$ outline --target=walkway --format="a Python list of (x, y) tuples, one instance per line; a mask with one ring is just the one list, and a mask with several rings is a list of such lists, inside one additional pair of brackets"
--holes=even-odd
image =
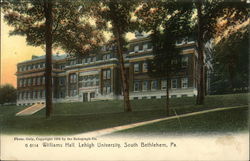
[(44, 108), (45, 108), (45, 104), (35, 104), (17, 113), (16, 116), (24, 116), (31, 115), (39, 111)]
[(226, 107), (220, 108), (216, 108), (214, 109), (201, 111), (195, 112), (179, 115), (168, 117), (158, 119), (147, 121), (125, 125), (109, 128), (104, 129), (100, 130), (92, 131), (94, 132), (89, 132), (77, 135), (77, 136), (84, 137), (89, 137), (89, 136), (93, 137), (102, 136), (116, 132), (121, 130), (125, 130), (133, 128), (150, 124), (162, 121), (181, 118), (188, 117), (190, 116), (203, 114), (213, 112), (226, 110), (245, 107), (248, 105), (244, 105), (242, 106)]

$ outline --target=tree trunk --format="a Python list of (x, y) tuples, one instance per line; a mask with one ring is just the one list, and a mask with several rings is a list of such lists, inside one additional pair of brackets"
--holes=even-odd
[(166, 94), (166, 114), (168, 117), (170, 113), (169, 102), (169, 86), (170, 88), (169, 83), (170, 85), (169, 80), (169, 76), (167, 77), (167, 81)]
[(229, 90), (232, 91), (233, 91), (234, 87), (234, 82), (233, 84), (234, 80), (233, 82), (234, 78), (234, 74), (235, 75), (233, 72), (234, 67), (230, 64), (228, 65), (229, 79), (230, 79), (229, 82), (230, 83)]
[(200, 0), (197, 1), (199, 2), (196, 2), (197, 11), (198, 19), (198, 34), (197, 39), (198, 47), (197, 46), (198, 53), (198, 71), (199, 75), (197, 85), (198, 90), (196, 103), (199, 105), (205, 104), (204, 103), (205, 94), (204, 85), (204, 60), (203, 49), (202, 32), (203, 30), (201, 29), (202, 23), (201, 25), (202, 10), (201, 6), (202, 4)]
[(46, 100), (46, 118), (50, 117), (50, 116), (52, 112), (52, 4), (51, 0), (46, 0), (44, 1), (44, 5), (45, 19), (46, 17), (45, 24), (45, 38), (46, 48), (45, 71), (45, 82)]
[(115, 36), (116, 36), (117, 50), (119, 60), (119, 64), (121, 73), (122, 85), (124, 101), (124, 111), (127, 112), (131, 112), (132, 110), (130, 103), (129, 96), (129, 86), (128, 77), (126, 75), (125, 66), (123, 56), (123, 51), (121, 43), (121, 35), (117, 26), (114, 26), (114, 27), (116, 31)]

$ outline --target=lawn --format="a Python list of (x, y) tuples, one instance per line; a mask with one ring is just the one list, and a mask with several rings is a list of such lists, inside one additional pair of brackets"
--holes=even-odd
[[(38, 134), (42, 135), (49, 134), (55, 134), (59, 135), (64, 134), (68, 135), (71, 134), (78, 134), (83, 132), (92, 131), (105, 128), (122, 125), (165, 117), (165, 99), (153, 99), (149, 100), (133, 100), (131, 101), (133, 112), (129, 113), (123, 113), (123, 102), (119, 100), (111, 101), (90, 102), (80, 103), (63, 103), (54, 104), (54, 109), (53, 114), (50, 119), (45, 119), (45, 110), (42, 110), (31, 116), (15, 116), (15, 114), (26, 107), (22, 106), (1, 106), (0, 109), (1, 129), (2, 133), (11, 134)], [(171, 115), (186, 113), (208, 109), (222, 107), (226, 107), (244, 105), (248, 105), (248, 94), (236, 94), (232, 95), (223, 95), (207, 96), (205, 104), (201, 106), (195, 105), (195, 97), (179, 98), (175, 98), (171, 99)], [(228, 119), (223, 117), (226, 121)]]
[(119, 131), (111, 135), (138, 135), (138, 134), (146, 136), (159, 135), (173, 135), (175, 136), (191, 134), (215, 134), (229, 132), (248, 132), (248, 107), (246, 106), (240, 108), (224, 110), (225, 111), (219, 111), (185, 117), (177, 119), (167, 120), (138, 127), (130, 129)]
[[(195, 105), (195, 97), (173, 98), (171, 99), (170, 104), (171, 108), (176, 111), (171, 110), (172, 116), (176, 112), (179, 114), (208, 109), (222, 107), (238, 106), (243, 105), (248, 105), (248, 94), (230, 94), (228, 95), (217, 95), (207, 96), (204, 105)], [(115, 100), (113, 101), (106, 101), (90, 102), (68, 103), (59, 103), (54, 105), (53, 115), (76, 115), (74, 114), (81, 115), (95, 114), (106, 113), (116, 113), (123, 112), (123, 100)], [(165, 99), (145, 99), (143, 100), (131, 100), (131, 104), (134, 112), (135, 111), (158, 110), (165, 110), (165, 106), (166, 102)], [(45, 116), (45, 109), (35, 115)]]

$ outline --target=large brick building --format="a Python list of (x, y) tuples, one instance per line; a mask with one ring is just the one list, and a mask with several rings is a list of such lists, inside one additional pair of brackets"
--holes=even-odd
[[(100, 53), (81, 58), (76, 58), (65, 54), (63, 55), (53, 55), (52, 61), (53, 65), (52, 75), (53, 77), (53, 102), (74, 102), (99, 100), (120, 99), (122, 98), (121, 82), (119, 72), (119, 62), (117, 58), (113, 47), (104, 46)], [(196, 84), (197, 80), (196, 70), (197, 58), (196, 43), (192, 40), (186, 38), (176, 43), (177, 47), (181, 48), (181, 70), (171, 77), (170, 82), (167, 82), (165, 79), (153, 78), (148, 75), (147, 62), (146, 60), (153, 58), (152, 51), (152, 45), (148, 37), (139, 36), (129, 42), (129, 50), (124, 54), (126, 71), (127, 72), (130, 86), (130, 99), (141, 99), (160, 98), (165, 97), (167, 83), (170, 83), (170, 97), (181, 97), (198, 95), (197, 94)], [(44, 74), (45, 70), (45, 56), (32, 56), (31, 60), (18, 63), (17, 68), (17, 84), (18, 96), (17, 105), (29, 104), (38, 103), (36, 102), (45, 103), (45, 78)]]

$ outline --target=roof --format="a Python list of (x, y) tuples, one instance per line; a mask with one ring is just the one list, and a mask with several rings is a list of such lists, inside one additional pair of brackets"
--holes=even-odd
[[(40, 56), (32, 55), (32, 59), (21, 62), (20, 61), (20, 65), (22, 63), (26, 63), (35, 61), (40, 60), (44, 60), (45, 59), (45, 55)], [(52, 60), (61, 60), (66, 58), (67, 56), (67, 54), (53, 54), (52, 56)]]

